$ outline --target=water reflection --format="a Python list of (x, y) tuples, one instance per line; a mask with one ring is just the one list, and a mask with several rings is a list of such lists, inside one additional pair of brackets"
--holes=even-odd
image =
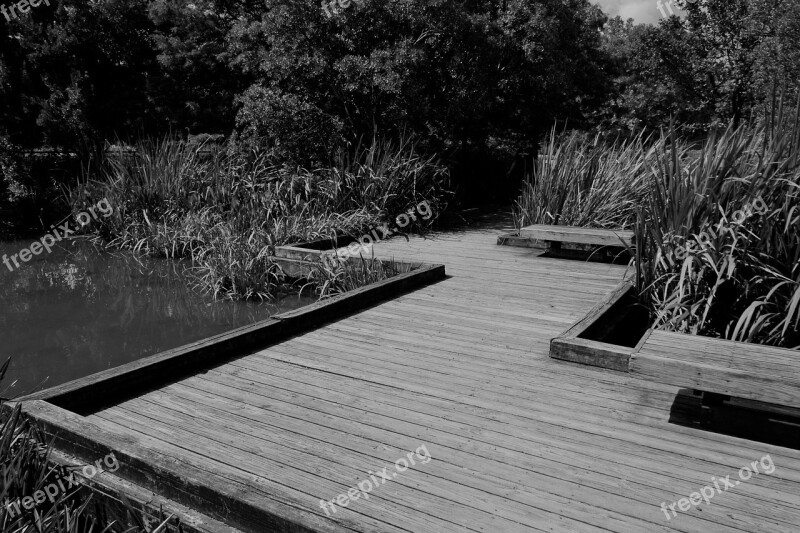
[[(12, 273), (0, 262), (0, 364), (9, 355), (13, 356), (11, 367), (0, 389), (0, 396), (12, 397), (55, 385), (267, 318), (271, 315), (312, 303), (314, 299), (289, 296), (273, 304), (214, 301), (211, 297), (193, 293), (183, 272), (184, 265), (172, 261), (147, 259), (142, 261), (126, 253), (101, 251), (85, 241), (63, 241), (50, 254), (35, 256)], [(22, 241), (0, 243), (0, 257), (17, 253), (31, 243)]]

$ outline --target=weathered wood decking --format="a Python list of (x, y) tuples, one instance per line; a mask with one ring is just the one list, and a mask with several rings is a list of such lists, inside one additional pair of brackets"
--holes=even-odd
[(562, 242), (596, 246), (631, 247), (635, 239), (634, 231), (618, 230), (610, 230), (579, 227), (536, 224), (521, 228), (519, 232), (520, 237), (556, 243)]
[[(450, 233), (429, 238), (395, 239), (375, 246), (379, 255), (447, 265), (448, 279), (203, 373), (87, 416), (99, 428), (170, 459), (176, 472), (203, 471), (230, 495), (318, 526), (320, 531), (455, 532), (546, 531), (693, 532), (724, 531), (797, 533), (800, 522), (800, 452), (667, 423), (678, 389), (619, 373), (549, 359), (549, 341), (564, 331), (618, 285), (626, 270), (620, 266), (541, 258), (538, 250), (495, 246), (499, 228)], [(318, 502), (332, 499), (387, 466), (424, 444), (433, 460), (413, 467), (327, 518)], [(761, 474), (668, 521), (661, 508), (711, 484), (711, 477), (736, 479), (738, 470), (769, 453), (777, 468), (772, 475)]]
[(718, 339), (699, 338), (673, 332), (651, 331), (639, 351), (632, 356), (630, 372), (639, 377), (680, 386), (690, 387), (709, 392), (781, 405), (800, 409), (800, 352), (783, 348), (760, 346), (756, 355), (748, 344)]

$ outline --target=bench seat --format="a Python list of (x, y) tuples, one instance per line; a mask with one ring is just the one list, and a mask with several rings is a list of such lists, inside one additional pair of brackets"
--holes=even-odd
[(631, 247), (634, 241), (634, 232), (630, 231), (551, 225), (531, 225), (521, 229), (519, 234), (520, 238), (532, 239), (554, 243), (566, 243), (596, 246)]
[(684, 387), (718, 395), (742, 398), (800, 409), (800, 351), (662, 331), (652, 331), (638, 352), (631, 356), (630, 373), (649, 380), (680, 387)]

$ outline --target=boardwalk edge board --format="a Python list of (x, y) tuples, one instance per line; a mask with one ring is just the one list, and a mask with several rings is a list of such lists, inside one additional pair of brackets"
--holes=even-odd
[[(122, 516), (131, 509), (145, 517), (144, 522), (151, 524), (160, 524), (169, 517), (169, 525), (180, 524), (181, 531), (185, 533), (242, 533), (241, 531), (186, 506), (157, 494), (130, 481), (105, 472), (102, 474), (92, 478), (82, 478), (82, 483), (87, 486), (80, 489), (92, 497), (93, 501), (102, 501), (105, 506), (113, 509)], [(50, 449), (49, 461), (71, 471), (80, 471), (86, 462), (56, 449)]]
[(629, 274), (619, 285), (589, 311), (586, 315), (557, 337), (551, 340), (550, 347), (550, 357), (556, 359), (625, 372), (629, 372), (629, 362), (634, 349), (607, 343), (581, 338), (581, 335), (598, 322), (603, 319), (604, 315), (633, 290), (633, 274)]
[(445, 265), (422, 264), (418, 269), (347, 292), (288, 313), (276, 315), (266, 320), (176, 348), (17, 399), (17, 401), (44, 400), (77, 413), (86, 414), (154, 389), (181, 378), (266, 347), (289, 337), (312, 329), (322, 324), (343, 318), (349, 314), (362, 310), (425, 285), (444, 279)]
[[(331, 258), (337, 257), (337, 249), (326, 249), (321, 247), (326, 243), (322, 241), (316, 241), (312, 243), (290, 246), (279, 246), (275, 248), (275, 254), (272, 258), (275, 262), (287, 276), (297, 278), (304, 278), (310, 275), (324, 257)], [(410, 268), (415, 268), (420, 266), (419, 262), (390, 259), (388, 261), (398, 266)], [(348, 255), (338, 261), (354, 263), (361, 261), (361, 256)], [(354, 242), (353, 238), (342, 242)], [(369, 256), (363, 259), (370, 260)]]
[(632, 349), (601, 342), (584, 339), (558, 337), (551, 340), (550, 351), (550, 357), (556, 359), (624, 372), (629, 372), (629, 366), (632, 353)]
[[(614, 306), (634, 290), (629, 277), (620, 284), (582, 318), (550, 343), (550, 357), (556, 359), (628, 373), (645, 380), (782, 406), (800, 408), (800, 381), (792, 377), (792, 372), (780, 374), (769, 366), (781, 359), (784, 367), (800, 369), (796, 350), (747, 343), (675, 332), (670, 332), (672, 356), (654, 348), (666, 333), (649, 328), (633, 348), (582, 338), (584, 333), (602, 320), (605, 315), (615, 312)], [(746, 353), (751, 366), (746, 370), (731, 367), (731, 362)], [(729, 355), (713, 358), (702, 356), (703, 351)]]
[[(260, 489), (246, 489), (252, 485), (252, 480), (243, 476), (238, 479), (229, 474), (225, 478), (194, 466), (183, 460), (176, 460), (148, 447), (132, 436), (121, 436), (76, 414), (41, 400), (23, 402), (23, 412), (36, 421), (53, 441), (53, 446), (63, 453), (68, 453), (90, 464), (94, 458), (113, 452), (120, 466), (116, 475), (167, 498), (193, 509), (199, 509), (212, 518), (243, 530), (295, 533), (344, 533), (353, 531), (304, 509), (308, 507), (308, 502), (299, 502), (287, 495), (271, 495)], [(226, 509), (225, 515), (216, 509)]]

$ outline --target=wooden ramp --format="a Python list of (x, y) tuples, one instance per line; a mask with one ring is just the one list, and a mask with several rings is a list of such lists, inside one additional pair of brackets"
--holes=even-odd
[[(800, 521), (800, 452), (667, 423), (678, 389), (619, 373), (549, 359), (549, 343), (618, 285), (626, 270), (619, 266), (542, 258), (540, 250), (495, 246), (502, 223), (487, 227), (440, 234), (429, 238), (395, 239), (375, 246), (378, 255), (446, 264), (449, 278), (345, 319), (87, 416), (100, 435), (117, 435), (118, 442), (142, 445), (189, 481), (203, 480), (211, 489), (318, 531), (454, 532), (593, 531), (642, 532), (797, 532)], [(768, 453), (775, 464), (775, 473), (760, 475), (670, 519), (661, 508), (702, 489), (714, 477), (730, 476)], [(374, 475), (380, 486), (327, 517), (319, 500), (332, 501)], [(240, 523), (246, 518), (207, 495), (185, 495), (197, 507)], [(398, 473), (395, 463), (424, 445), (431, 459)], [(297, 528), (265, 526), (258, 531), (301, 531)], [(377, 474), (386, 467), (390, 481)]]

